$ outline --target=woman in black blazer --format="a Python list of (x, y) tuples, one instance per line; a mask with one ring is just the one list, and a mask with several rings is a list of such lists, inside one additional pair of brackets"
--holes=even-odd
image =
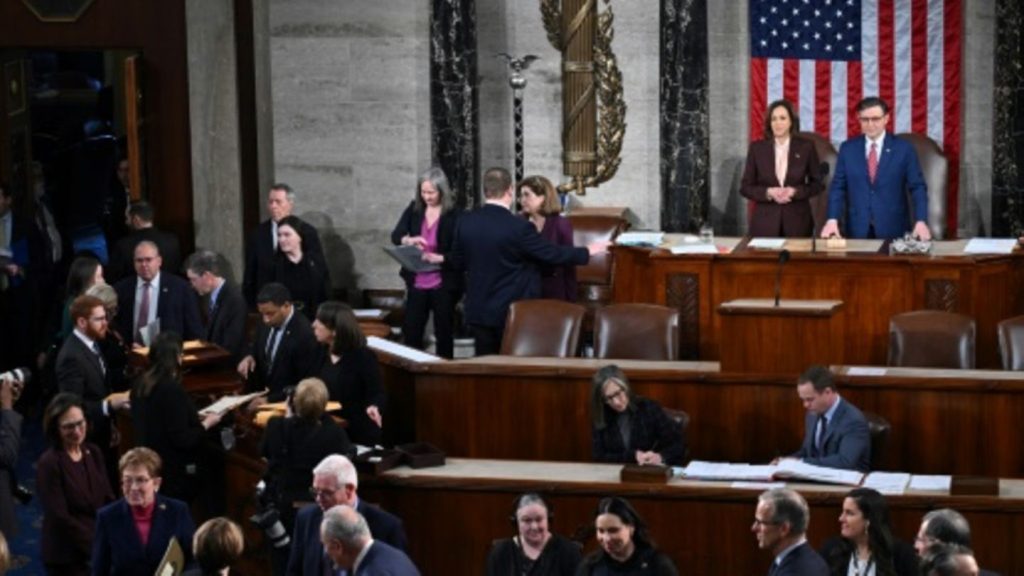
[(205, 432), (220, 421), (222, 415), (210, 413), (200, 420), (196, 407), (181, 384), (182, 343), (180, 336), (173, 332), (162, 332), (154, 339), (149, 352), (149, 367), (137, 380), (130, 393), (132, 419), (137, 445), (150, 448), (159, 455), (163, 463), (161, 494), (190, 503), (198, 492), (201, 467), (201, 445)]
[(95, 530), (96, 511), (115, 499), (107, 476), (103, 454), (95, 445), (85, 441), (87, 428), (83, 401), (74, 393), (59, 393), (51, 400), (44, 413), (43, 428), (50, 445), (37, 462), (37, 485), (43, 510), (43, 521), (41, 539), (41, 556), (48, 575), (88, 575), (92, 544)]
[(411, 347), (424, 349), (423, 336), (429, 314), (433, 312), (437, 356), (453, 358), (454, 310), (462, 289), (462, 279), (458, 272), (444, 268), (443, 259), (451, 250), (458, 213), (447, 177), (440, 168), (432, 167), (418, 177), (415, 200), (406, 208), (390, 236), (394, 245), (417, 246), (425, 252), (438, 255), (442, 261), (441, 271), (415, 273), (403, 267), (400, 273), (406, 284), (407, 291), (403, 332), (404, 342)]
[(791, 103), (785, 100), (778, 100), (769, 105), (764, 127), (764, 139), (751, 143), (741, 184), (741, 194), (755, 203), (754, 211), (750, 222), (749, 235), (757, 237), (810, 237), (814, 230), (813, 212), (808, 199), (822, 191), (821, 167), (813, 142), (795, 137), (799, 130), (799, 120)]
[(885, 498), (878, 492), (869, 488), (857, 488), (850, 491), (844, 499), (839, 520), (841, 537), (827, 540), (820, 553), (828, 563), (832, 576), (862, 575), (873, 574), (877, 576), (916, 576), (918, 572), (917, 556), (912, 546), (893, 537), (889, 515)]
[(312, 227), (295, 216), (287, 216), (278, 221), (278, 250), (274, 258), (272, 280), (286, 286), (291, 294), (291, 300), (309, 320), (313, 319), (316, 308), (327, 299), (327, 283), (329, 276), (328, 272), (318, 260), (310, 255), (306, 249), (306, 243), (302, 234)]

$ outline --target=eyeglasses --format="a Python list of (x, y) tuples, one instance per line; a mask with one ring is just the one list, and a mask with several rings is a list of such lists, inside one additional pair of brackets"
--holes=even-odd
[(623, 388), (619, 388), (614, 393), (608, 394), (603, 397), (605, 402), (608, 403), (612, 402), (626, 393)]
[(59, 424), (60, 430), (69, 432), (77, 429), (85, 427), (86, 422), (85, 419), (81, 420)]
[(314, 500), (320, 498), (327, 499), (325, 498), (332, 497), (339, 489), (334, 489), (320, 490), (312, 486), (309, 490), (309, 494)]
[(775, 521), (769, 520), (762, 520), (756, 517), (755, 517), (753, 522), (754, 526), (758, 527), (771, 526), (777, 525), (780, 523)]
[(127, 487), (137, 486), (141, 487), (146, 485), (153, 479), (148, 477), (122, 477), (121, 482), (122, 486)]
[(91, 317), (89, 319), (90, 322), (99, 323), (103, 323), (108, 321), (108, 317), (105, 315), (101, 316), (97, 316)]
[(870, 117), (864, 116), (859, 116), (858, 119), (861, 123), (878, 123), (883, 121), (887, 116), (874, 116)]
[(938, 542), (938, 540), (928, 536), (917, 535), (914, 542), (922, 544), (926, 546), (929, 546), (934, 543)]

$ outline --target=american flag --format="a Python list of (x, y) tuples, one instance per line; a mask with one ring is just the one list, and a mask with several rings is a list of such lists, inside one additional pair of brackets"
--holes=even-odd
[(750, 0), (751, 60), (750, 136), (752, 140), (763, 138), (763, 123), (768, 103), (783, 98), (795, 103), (803, 131), (814, 131), (830, 139), (838, 148), (843, 141), (860, 133), (854, 107), (862, 97), (878, 95), (891, 107), (889, 130), (894, 133), (912, 132), (925, 134), (940, 144), (950, 163), (947, 203), (947, 230), (956, 231), (960, 148), (962, 0)]

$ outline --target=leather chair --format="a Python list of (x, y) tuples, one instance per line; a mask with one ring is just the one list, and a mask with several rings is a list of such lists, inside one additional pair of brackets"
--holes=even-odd
[(900, 313), (890, 319), (890, 340), (888, 362), (889, 366), (939, 368), (972, 369), (975, 364), (975, 341), (976, 327), (973, 319), (963, 315), (947, 312), (927, 310)]
[(583, 306), (558, 300), (537, 299), (514, 302), (509, 309), (500, 352), (500, 355), (532, 357), (552, 357), (563, 358), (575, 356), (578, 349), (582, 321), (585, 310)]
[(871, 452), (870, 461), (871, 470), (878, 470), (884, 457), (891, 430), (891, 424), (884, 418), (877, 414), (869, 412), (863, 412), (868, 425), (870, 437)]
[(677, 360), (679, 356), (680, 313), (677, 309), (651, 304), (630, 304), (611, 304), (597, 310), (594, 325), (594, 354), (596, 358), (609, 359), (661, 360), (672, 361)]
[(690, 422), (690, 418), (687, 412), (666, 407), (662, 407), (664, 413), (672, 420), (678, 424), (684, 448), (685, 447), (682, 458), (683, 463), (689, 461), (689, 445), (687, 442), (688, 427)]
[(1003, 370), (1009, 370), (1020, 371), (1024, 370), (1024, 316), (1018, 316), (1001, 321), (998, 325), (998, 336)]
[(813, 142), (820, 163), (828, 165), (828, 172), (823, 179), (823, 189), (820, 194), (809, 199), (814, 219), (814, 235), (818, 236), (822, 227), (827, 219), (828, 197), (829, 187), (836, 168), (837, 158), (837, 152), (832, 142), (823, 136), (813, 132), (800, 132), (796, 136)]
[[(578, 303), (586, 307), (583, 329), (584, 336), (592, 332), (595, 311), (609, 302), (612, 296), (612, 285), (614, 277), (614, 253), (609, 252), (591, 257), (588, 264), (576, 267)], [(620, 233), (627, 229), (628, 223), (622, 217), (607, 215), (578, 213), (567, 215), (573, 227), (573, 240), (575, 246), (585, 246), (593, 242), (604, 241), (614, 241)]]
[(948, 160), (939, 145), (926, 135), (913, 133), (902, 133), (895, 136), (906, 140), (913, 145), (928, 189), (928, 224), (934, 238), (940, 240), (946, 238), (946, 204), (948, 185)]

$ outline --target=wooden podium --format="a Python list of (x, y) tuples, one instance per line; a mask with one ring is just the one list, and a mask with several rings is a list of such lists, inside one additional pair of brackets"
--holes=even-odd
[(844, 364), (843, 351), (843, 335), (845, 331), (845, 319), (842, 313), (843, 302), (839, 300), (781, 300), (777, 308), (773, 299), (738, 299), (721, 303), (718, 308), (722, 326), (719, 355), (721, 372), (800, 373), (811, 364)]

